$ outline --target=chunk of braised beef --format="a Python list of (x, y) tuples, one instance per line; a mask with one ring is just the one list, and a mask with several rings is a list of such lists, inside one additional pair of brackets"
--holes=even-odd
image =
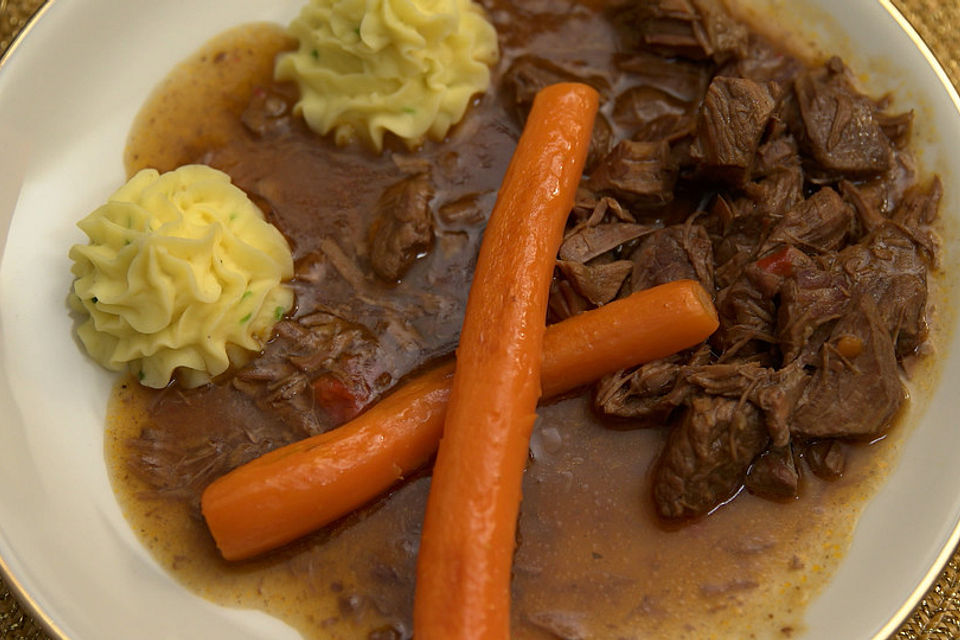
[(434, 224), (430, 204), (434, 191), (429, 175), (424, 172), (402, 180), (387, 188), (382, 195), (377, 205), (378, 213), (370, 228), (370, 259), (373, 270), (380, 277), (389, 282), (400, 280), (421, 254), (429, 249), (433, 241)]
[(837, 258), (838, 268), (847, 276), (858, 291), (868, 294), (876, 304), (884, 326), (895, 342), (898, 354), (905, 355), (916, 349), (926, 336), (927, 267), (923, 259), (918, 255), (914, 238), (897, 225), (886, 224), (862, 243), (846, 247)]
[[(217, 478), (240, 465), (303, 437), (274, 415), (261, 415), (242, 398), (235, 397), (230, 386), (215, 384), (196, 389), (185, 389), (169, 386), (153, 397), (149, 408), (150, 419), (137, 435), (124, 442), (135, 457), (129, 459), (126, 468), (147, 484), (143, 494), (166, 499), (181, 499), (188, 502), (196, 515), (200, 516), (200, 496), (204, 488)], [(201, 395), (210, 408), (226, 419), (212, 421), (201, 430), (187, 428), (193, 423), (197, 401)]]
[(822, 67), (805, 72), (798, 76), (794, 85), (803, 125), (802, 142), (822, 169), (852, 177), (862, 177), (880, 174), (891, 166), (893, 156), (891, 144), (875, 118), (876, 105), (853, 87), (846, 68), (839, 59), (833, 58)]
[(706, 514), (735, 495), (742, 485), (748, 468), (756, 456), (766, 449), (769, 443), (769, 436), (759, 409), (751, 403), (719, 396), (700, 395), (692, 399), (684, 409), (682, 419), (671, 429), (654, 473), (653, 496), (658, 515), (669, 519), (699, 517)]
[(551, 282), (548, 303), (547, 321), (551, 323), (558, 322), (579, 314), (591, 307), (589, 301), (577, 292), (567, 279), (554, 277)]
[(695, 109), (694, 104), (684, 102), (657, 88), (646, 86), (637, 86), (627, 89), (616, 97), (612, 113), (612, 118), (615, 124), (629, 132), (629, 137), (636, 141), (648, 142), (663, 141), (671, 142), (692, 134), (696, 127)]
[(745, 183), (753, 166), (760, 142), (776, 105), (776, 99), (773, 94), (779, 91), (775, 88), (746, 79), (729, 77), (715, 77), (709, 86), (698, 114), (696, 139), (691, 149), (691, 157), (700, 163), (700, 170), (705, 176), (737, 186)]
[(602, 159), (606, 157), (611, 151), (615, 139), (613, 129), (606, 117), (603, 113), (598, 112), (595, 118), (584, 171), (587, 175), (595, 169)]
[(776, 343), (776, 306), (773, 299), (763, 294), (749, 278), (741, 277), (717, 293), (716, 306), (720, 323), (718, 330), (711, 337), (711, 343), (727, 357), (746, 356), (769, 350), (770, 346)]
[(907, 191), (892, 216), (893, 221), (906, 231), (924, 253), (926, 260), (934, 267), (937, 263), (939, 240), (931, 227), (938, 216), (939, 206), (943, 193), (942, 184), (939, 177), (935, 176), (927, 185), (913, 187)]
[(754, 462), (746, 474), (745, 486), (751, 493), (766, 498), (783, 500), (797, 497), (799, 493), (799, 475), (793, 451), (790, 446), (779, 448), (771, 448), (761, 454)]
[(836, 251), (843, 247), (854, 228), (855, 210), (830, 187), (823, 187), (810, 197), (792, 207), (772, 230), (765, 243), (764, 248), (769, 250), (779, 244), (789, 244), (811, 253), (823, 253)]
[(708, 52), (715, 62), (719, 63), (746, 56), (749, 33), (745, 25), (739, 22), (732, 17), (723, 0), (692, 0), (694, 6), (700, 15), (700, 19), (708, 46)]
[(626, 140), (619, 143), (600, 163), (588, 180), (588, 187), (598, 193), (610, 194), (623, 202), (654, 206), (666, 204), (673, 200), (677, 172), (672, 160), (668, 143), (662, 140), (657, 142), (645, 142)]
[(630, 287), (633, 292), (668, 282), (681, 279), (691, 279), (699, 281), (709, 293), (714, 290), (713, 262), (712, 244), (704, 228), (697, 224), (684, 223), (657, 230), (644, 237), (630, 255), (630, 259), (633, 263)]
[(839, 184), (840, 191), (843, 197), (855, 210), (859, 232), (859, 238), (874, 231), (883, 225), (886, 219), (877, 209), (873, 202), (867, 199), (859, 187), (847, 180), (842, 180)]
[(804, 174), (799, 166), (791, 164), (758, 180), (746, 183), (742, 188), (743, 197), (734, 200), (733, 206), (739, 210), (741, 215), (757, 215), (763, 218), (766, 227), (772, 226), (770, 219), (777, 220), (793, 207), (804, 200)]
[(594, 225), (588, 224), (575, 228), (567, 233), (562, 243), (558, 254), (561, 260), (585, 263), (609, 251), (650, 233), (656, 230), (656, 226), (624, 222), (604, 222)]
[(407, 372), (395, 369), (400, 363), (384, 357), (384, 344), (389, 342), (387, 335), (378, 339), (367, 327), (324, 312), (316, 312), (299, 318), (283, 320), (275, 326), (275, 337), (265, 352), (238, 371), (231, 381), (232, 386), (249, 396), (269, 414), (277, 416), (302, 437), (316, 434), (337, 426), (381, 395), (395, 379)]
[(754, 258), (758, 246), (756, 234), (765, 234), (769, 224), (764, 217), (753, 212), (743, 212), (742, 208), (733, 206), (723, 194), (718, 194), (714, 199), (707, 214), (698, 216), (697, 221), (707, 230), (712, 242), (715, 264), (715, 283), (718, 288), (729, 286), (739, 277), (744, 266)]
[(801, 166), (797, 142), (792, 135), (787, 134), (772, 138), (758, 147), (753, 172), (753, 178), (768, 176), (782, 170), (792, 170)]
[(636, 222), (636, 218), (629, 210), (624, 208), (616, 199), (609, 196), (598, 195), (581, 184), (576, 193), (573, 209), (567, 224), (573, 224), (567, 234), (584, 226), (596, 226), (604, 222)]
[(820, 346), (829, 335), (831, 324), (847, 312), (852, 292), (851, 285), (845, 276), (838, 271), (825, 269), (818, 265), (808, 265), (794, 270), (781, 284), (777, 323), (777, 333), (784, 364), (798, 360), (804, 364), (814, 359), (820, 350)]
[(719, 69), (717, 75), (743, 77), (759, 83), (774, 82), (784, 89), (790, 88), (795, 77), (804, 69), (802, 62), (795, 57), (787, 54), (773, 46), (766, 38), (756, 34), (750, 34), (747, 45), (747, 55), (732, 60)]
[(714, 199), (709, 215), (699, 219), (710, 230), (717, 265), (716, 278), (718, 286), (722, 288), (731, 284), (738, 278), (746, 265), (759, 257), (761, 243), (789, 209), (803, 200), (803, 175), (798, 166), (790, 169), (777, 171), (755, 182), (749, 182), (742, 188), (743, 196), (731, 200), (721, 195)]
[(683, 393), (675, 393), (682, 367), (680, 355), (644, 364), (632, 370), (622, 370), (603, 377), (595, 385), (593, 397), (593, 408), (601, 415), (609, 417), (631, 419), (631, 426), (660, 426), (665, 423), (670, 413), (682, 402)]
[(695, 348), (635, 367), (604, 376), (594, 387), (593, 402), (594, 410), (602, 416), (631, 419), (632, 426), (659, 426), (665, 423), (670, 413), (688, 397), (691, 388), (681, 375), (686, 367), (705, 365), (712, 360), (712, 352), (708, 345), (702, 344)]
[(802, 269), (812, 269), (817, 267), (817, 263), (806, 254), (792, 246), (787, 245), (779, 247), (773, 251), (763, 255), (758, 259), (747, 264), (743, 269), (743, 273), (764, 296), (772, 299), (779, 294), (782, 285), (785, 279), (789, 278)]
[(719, 0), (645, 0), (632, 3), (619, 17), (626, 27), (625, 33), (632, 43), (666, 56), (676, 56), (696, 60), (711, 59), (720, 62), (743, 55), (746, 51), (748, 33), (745, 26), (735, 21)]
[(827, 341), (821, 346), (816, 370), (802, 393), (791, 419), (791, 433), (806, 438), (851, 437), (875, 437), (886, 430), (906, 397), (899, 375), (899, 368), (893, 343), (873, 299), (868, 295), (860, 295), (851, 303), (849, 312), (836, 323)]
[(711, 69), (708, 65), (677, 59), (667, 59), (661, 56), (640, 51), (636, 51), (618, 56), (615, 62), (619, 70), (630, 73), (631, 85), (653, 88), (682, 102), (695, 105), (701, 101), (710, 81)]
[(689, 365), (682, 372), (682, 380), (713, 396), (722, 396), (750, 402), (763, 411), (764, 423), (775, 446), (784, 447), (790, 441), (789, 418), (803, 389), (808, 381), (808, 377), (801, 367), (792, 365), (776, 370), (753, 361), (742, 362)]
[(623, 260), (589, 265), (579, 262), (559, 260), (557, 265), (562, 273), (570, 282), (576, 291), (595, 306), (605, 304), (615, 298), (633, 267), (631, 261)]
[(836, 480), (843, 476), (846, 464), (846, 445), (837, 439), (814, 440), (807, 444), (804, 453), (804, 458), (813, 473), (824, 480)]
[(884, 174), (865, 180), (858, 180), (856, 184), (863, 198), (884, 217), (890, 218), (902, 200), (906, 192), (917, 180), (917, 169), (913, 157), (908, 153), (896, 153), (891, 167)]
[(914, 112), (910, 111), (896, 114), (888, 114), (881, 111), (875, 114), (877, 122), (884, 134), (897, 149), (904, 149), (909, 143), (911, 136), (914, 117)]

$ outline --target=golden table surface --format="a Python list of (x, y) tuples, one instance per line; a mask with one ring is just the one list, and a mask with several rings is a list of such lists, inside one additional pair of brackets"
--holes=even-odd
[[(960, 639), (960, 550), (958, 548), (934, 585), (898, 631), (889, 640), (949, 640)], [(891, 0), (915, 28), (939, 60), (955, 86), (960, 87), (960, 0)], [(50, 636), (20, 606), (16, 598), (0, 578), (0, 640), (49, 640)], [(42, 4), (44, 0), (0, 0), (0, 54), (4, 52), (19, 31)]]

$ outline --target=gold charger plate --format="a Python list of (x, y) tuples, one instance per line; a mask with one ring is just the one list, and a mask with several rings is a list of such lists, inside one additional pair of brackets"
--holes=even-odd
[[(936, 581), (898, 631), (890, 635), (890, 640), (952, 640), (960, 638), (960, 548), (953, 555)], [(960, 3), (953, 0), (891, 0), (913, 26), (936, 56), (955, 86), (960, 88)], [(0, 576), (0, 640), (53, 640), (42, 627), (20, 604)], [(43, 2), (45, 0), (0, 0), (0, 57)]]

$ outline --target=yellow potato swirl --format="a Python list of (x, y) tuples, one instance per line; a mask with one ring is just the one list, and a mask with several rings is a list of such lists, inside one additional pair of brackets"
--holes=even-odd
[(279, 56), (274, 73), (277, 80), (298, 82), (301, 96), (295, 108), (313, 130), (323, 135), (333, 131), (337, 144), (345, 144), (358, 137), (379, 151), (386, 131), (391, 131), (415, 148), (426, 136), (442, 141), (452, 126), (461, 120), (473, 95), (486, 91), (490, 83), (490, 66), (498, 60), (497, 34), (478, 4), (469, 0), (310, 0), (288, 29), (299, 41), (299, 50)]
[(71, 308), (85, 315), (76, 332), (89, 354), (104, 367), (118, 371), (128, 368), (147, 386), (157, 388), (167, 385), (176, 371), (179, 383), (187, 387), (198, 386), (225, 371), (242, 350), (258, 351), (269, 337), (273, 325), (293, 306), (293, 293), (280, 283), (294, 275), (290, 248), (279, 231), (265, 220), (262, 213), (225, 173), (203, 165), (187, 165), (162, 175), (150, 168), (138, 172), (104, 204), (77, 224), (90, 240), (89, 244), (72, 246), (69, 253), (75, 278), (70, 298)]

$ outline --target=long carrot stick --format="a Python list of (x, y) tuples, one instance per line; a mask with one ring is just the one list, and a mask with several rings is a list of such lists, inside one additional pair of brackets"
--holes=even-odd
[[(237, 468), (212, 483), (202, 495), (202, 509), (211, 532), (224, 558), (238, 561), (271, 550), (338, 519), (388, 490), (394, 483), (423, 466), (436, 451), (443, 425), (454, 366), (451, 361), (406, 382), (363, 414), (336, 429), (281, 448)], [(645, 290), (546, 328), (541, 382), (545, 398), (563, 394), (612, 372), (666, 356), (702, 342), (718, 327), (716, 312), (707, 293), (695, 281), (681, 280)]]
[(418, 640), (509, 639), (510, 575), (523, 469), (540, 393), (540, 372), (547, 299), (555, 259), (585, 161), (598, 101), (597, 91), (583, 84), (564, 83), (546, 87), (538, 93), (507, 171), (483, 237), (471, 286), (457, 353), (457, 362), (443, 432), (435, 462), (418, 557), (414, 612), (414, 635)]

